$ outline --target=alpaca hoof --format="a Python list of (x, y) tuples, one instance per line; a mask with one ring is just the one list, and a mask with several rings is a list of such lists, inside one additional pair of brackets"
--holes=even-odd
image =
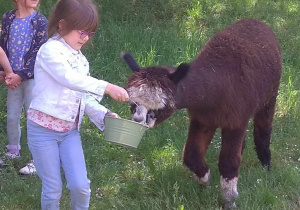
[(200, 178), (195, 174), (194, 173), (194, 177), (197, 182), (201, 185), (206, 187), (210, 185), (210, 170), (208, 170), (208, 172), (204, 175), (205, 176)]
[(225, 202), (222, 209), (227, 210), (233, 209), (237, 209), (237, 207), (235, 201), (225, 201)]
[(271, 170), (271, 166), (270, 163), (265, 163), (267, 164), (262, 163), (262, 166), (268, 170), (269, 172)]

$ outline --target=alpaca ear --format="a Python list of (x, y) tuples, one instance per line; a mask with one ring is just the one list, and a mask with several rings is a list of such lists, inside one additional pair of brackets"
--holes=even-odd
[(168, 76), (171, 81), (176, 84), (185, 77), (188, 72), (189, 68), (190, 68), (189, 64), (185, 63), (181, 63), (177, 68), (175, 72), (169, 75)]
[(125, 60), (128, 65), (133, 71), (134, 72), (138, 72), (141, 68), (133, 57), (129, 52), (122, 52), (121, 55), (121, 57)]

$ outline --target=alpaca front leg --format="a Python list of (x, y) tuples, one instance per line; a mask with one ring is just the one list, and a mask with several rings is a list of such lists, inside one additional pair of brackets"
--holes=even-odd
[(209, 185), (210, 179), (210, 171), (205, 161), (205, 154), (215, 132), (216, 128), (209, 129), (205, 127), (200, 124), (195, 120), (191, 120), (189, 129), (189, 133), (188, 138), (183, 151), (183, 162), (193, 173), (194, 171), (195, 178), (200, 184), (205, 186)]
[(222, 129), (222, 146), (220, 155), (219, 160), (219, 169), (221, 177), (220, 179), (221, 191), (222, 196), (225, 202), (224, 208), (226, 209), (236, 208), (235, 200), (237, 199), (238, 195), (237, 185), (238, 181), (238, 173), (241, 161), (241, 156), (243, 144), (245, 138), (246, 128), (241, 128), (239, 129)]

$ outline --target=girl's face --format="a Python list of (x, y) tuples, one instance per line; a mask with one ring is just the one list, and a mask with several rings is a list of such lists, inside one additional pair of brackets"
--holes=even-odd
[(33, 9), (37, 7), (39, 2), (39, 0), (15, 0), (15, 2), (19, 10), (20, 7), (28, 9)]
[(62, 37), (67, 43), (69, 45), (75, 50), (80, 50), (83, 45), (88, 41), (90, 37), (94, 35), (94, 32), (88, 32), (77, 30), (72, 30), (67, 34), (62, 36)]

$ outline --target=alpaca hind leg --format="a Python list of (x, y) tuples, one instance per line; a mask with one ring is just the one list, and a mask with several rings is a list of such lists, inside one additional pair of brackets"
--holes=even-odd
[(184, 165), (188, 167), (195, 175), (196, 180), (202, 185), (206, 186), (209, 185), (210, 177), (210, 171), (205, 161), (205, 155), (208, 147), (214, 135), (216, 128), (207, 128), (199, 123), (195, 120), (191, 120), (189, 130), (188, 138), (184, 147), (183, 152), (183, 161)]
[(268, 105), (267, 105), (256, 114), (254, 118), (254, 133), (253, 131), (255, 145), (258, 158), (262, 164), (264, 166), (268, 166), (266, 167), (270, 168), (271, 154), (269, 146), (270, 146), (270, 142), (272, 129), (273, 115), (274, 117), (275, 108), (276, 98), (273, 98), (269, 103)]

